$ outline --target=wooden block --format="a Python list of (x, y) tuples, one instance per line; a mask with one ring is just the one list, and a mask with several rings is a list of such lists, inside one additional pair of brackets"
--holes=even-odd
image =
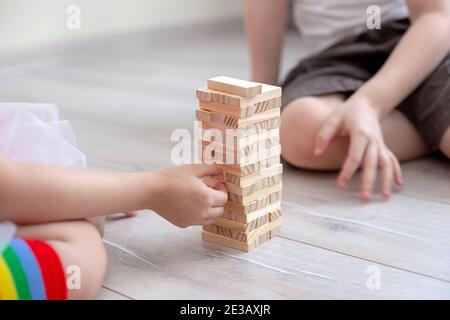
[[(237, 119), (232, 121), (237, 121), (237, 123), (234, 127), (240, 128), (244, 128), (249, 126), (250, 125), (259, 123), (267, 120), (276, 119), (280, 119), (281, 113), (280, 109), (276, 108), (265, 112), (258, 113), (249, 117), (243, 118), (234, 118)], [(213, 120), (214, 122), (214, 117)]]
[(241, 111), (241, 117), (249, 117), (256, 114), (268, 111), (273, 109), (280, 108), (281, 108), (282, 102), (281, 96), (270, 99), (258, 102), (255, 103), (244, 108), (245, 112), (243, 115)]
[(196, 110), (196, 119), (200, 121), (211, 121), (211, 113), (207, 111), (201, 110)]
[(280, 230), (280, 226), (260, 236), (255, 240), (250, 243), (243, 242), (216, 234), (210, 233), (202, 230), (202, 240), (207, 241), (242, 251), (249, 252), (272, 238), (272, 233)]
[(265, 140), (274, 138), (279, 141), (279, 128), (274, 128), (257, 134), (251, 135), (244, 137), (237, 137), (231, 134), (230, 135), (224, 134), (219, 138), (212, 134), (208, 135), (203, 134), (202, 139), (203, 141), (216, 142), (228, 146), (233, 146), (238, 149), (242, 149), (246, 147), (250, 146)]
[(280, 118), (276, 118), (263, 121), (240, 128), (236, 128), (230, 127), (224, 124), (216, 123), (209, 121), (199, 121), (199, 127), (205, 130), (216, 129), (220, 131), (225, 135), (240, 137), (246, 137), (252, 135), (258, 134), (271, 129), (279, 128), (281, 120)]
[(201, 88), (197, 90), (197, 97), (200, 101), (207, 102), (217, 103), (226, 106), (225, 109), (235, 109), (230, 107), (235, 107), (236, 110), (238, 110), (238, 114), (240, 114), (240, 110), (242, 106), (242, 97), (234, 95), (231, 95), (216, 91), (206, 88)]
[(282, 176), (281, 172), (276, 174), (262, 178), (253, 183), (247, 185), (241, 186), (226, 182), (225, 184), (228, 192), (231, 193), (242, 196), (246, 196), (253, 193), (257, 192), (259, 190), (273, 186), (281, 182)]
[(214, 220), (214, 225), (222, 227), (231, 230), (246, 233), (244, 232), (249, 232), (265, 224), (270, 222), (270, 213), (265, 215), (248, 223), (242, 223), (231, 220), (225, 219), (220, 217)]
[(262, 235), (265, 234), (270, 231), (281, 226), (282, 220), (281, 218), (278, 219), (270, 222), (262, 226), (247, 233), (246, 234), (246, 241), (250, 243), (251, 242), (257, 239)]
[(241, 204), (246, 204), (259, 199), (262, 198), (266, 197), (271, 194), (278, 191), (281, 191), (282, 187), (282, 181), (278, 184), (267, 188), (261, 189), (251, 194), (247, 195), (239, 195), (232, 193), (229, 192), (228, 195), (229, 201), (234, 202)]
[(237, 185), (244, 186), (242, 185), (247, 185), (253, 183), (262, 178), (270, 176), (275, 174), (282, 173), (283, 169), (283, 165), (280, 163), (265, 169), (263, 169), (250, 175), (242, 177), (238, 175), (235, 175), (231, 173), (224, 172), (224, 181), (227, 182)]
[(282, 217), (281, 209), (279, 210), (274, 210), (269, 213), (269, 221), (273, 221), (277, 220)]
[[(221, 235), (225, 237), (234, 239), (240, 241), (244, 242), (248, 242), (248, 234), (250, 233), (245, 232), (237, 231), (213, 224), (206, 226), (203, 227), (203, 230), (207, 232)], [(268, 219), (266, 223), (267, 225), (268, 221)]]
[(230, 143), (229, 145), (215, 142), (217, 141), (203, 140), (198, 141), (199, 147), (202, 151), (206, 149), (213, 150), (222, 154), (226, 154), (233, 155), (233, 158), (238, 158), (248, 156), (254, 153), (257, 153), (267, 149), (270, 149), (280, 144), (280, 140), (279, 136), (276, 137), (268, 138), (246, 146), (240, 146), (234, 145)]
[(242, 204), (231, 201), (228, 201), (225, 206), (225, 212), (232, 212), (235, 214), (249, 215), (263, 209), (269, 205), (276, 203), (281, 200), (281, 190), (262, 197), (251, 202), (246, 204)]
[[(199, 148), (200, 156), (207, 147), (206, 152), (212, 152), (212, 150), (216, 151), (223, 155), (235, 155), (231, 159), (238, 157), (247, 156), (252, 153), (257, 152), (274, 147), (279, 144), (279, 130), (277, 128), (262, 132), (259, 134), (240, 138), (228, 135), (217, 137), (213, 135), (204, 135), (203, 140), (199, 141)], [(230, 167), (231, 172), (241, 172), (241, 166)], [(264, 169), (264, 164), (260, 167)], [(214, 142), (214, 146), (210, 144)], [(209, 158), (212, 154), (208, 154)], [(273, 160), (277, 162), (277, 159)], [(223, 169), (227, 171), (226, 168)]]
[(268, 224), (258, 229), (256, 229), (247, 234), (246, 238), (249, 240), (245, 241), (241, 241), (225, 236), (205, 231), (202, 231), (202, 240), (212, 242), (217, 244), (248, 252), (271, 238), (272, 230), (279, 230), (281, 223), (281, 219)]
[(264, 149), (258, 152), (250, 154), (246, 156), (238, 156), (234, 154), (224, 153), (219, 150), (214, 148), (206, 149), (202, 149), (200, 154), (201, 156), (200, 160), (207, 162), (213, 162), (219, 165), (225, 164), (226, 165), (238, 165), (244, 167), (253, 164), (258, 163), (264, 160), (269, 159), (275, 156), (281, 156), (281, 145), (279, 144), (269, 149)]
[[(278, 227), (281, 223), (281, 219), (278, 220), (271, 223), (266, 223), (262, 225), (258, 228), (253, 229), (247, 232), (242, 232), (229, 229), (219, 226), (213, 224), (203, 227), (203, 230), (209, 233), (220, 235), (224, 237), (233, 239), (241, 242), (250, 243), (259, 238), (261, 235), (266, 234), (276, 227), (271, 226), (271, 224), (276, 222)], [(269, 236), (270, 238), (270, 233)]]
[(243, 118), (250, 117), (259, 113), (266, 112), (275, 109), (279, 109), (281, 106), (281, 97), (277, 97), (272, 99), (258, 102), (240, 107), (241, 106), (232, 106), (232, 105), (215, 102), (208, 102), (201, 100), (199, 102), (199, 109), (203, 110), (212, 111), (222, 114)]
[[(204, 231), (202, 231), (202, 239), (205, 241), (211, 242), (216, 244), (225, 246), (242, 251), (248, 252), (254, 248), (250, 247), (247, 243), (236, 240), (215, 234)], [(270, 234), (269, 232), (269, 236), (270, 238)]]
[(262, 170), (276, 165), (280, 163), (280, 155), (275, 156), (261, 161), (244, 166), (235, 165), (231, 164), (218, 164), (216, 166), (224, 172), (229, 173), (240, 176), (247, 176), (253, 174)]
[[(282, 91), (280, 87), (262, 84), (261, 94), (251, 98), (246, 98), (236, 95), (225, 93), (207, 88), (201, 88), (197, 90), (197, 97), (200, 101), (207, 102), (212, 102), (226, 105), (240, 109), (246, 109), (259, 103), (269, 101), (281, 97)], [(240, 110), (238, 115), (242, 115), (241, 114)], [(263, 106), (258, 107), (263, 109)], [(253, 111), (257, 111), (254, 108)], [(273, 104), (275, 101), (270, 103)]]
[(251, 154), (260, 152), (266, 149), (270, 149), (280, 144), (280, 137), (278, 136), (262, 140), (250, 145), (237, 147), (236, 149), (236, 153), (243, 156), (248, 156)]
[(241, 206), (239, 210), (225, 209), (224, 213), (221, 218), (234, 221), (244, 224), (248, 223), (263, 216), (269, 214), (267, 213), (272, 213), (272, 216), (276, 217), (275, 213), (279, 211), (281, 215), (281, 203), (278, 199), (273, 201), (275, 202), (269, 203), (265, 206), (260, 208), (253, 211), (245, 212), (245, 208), (244, 205), (235, 204)]
[[(236, 231), (243, 232), (248, 232), (260, 227), (265, 224), (275, 220), (281, 216), (281, 209), (279, 208), (275, 210), (267, 211), (262, 215), (250, 221), (246, 222), (241, 222), (234, 219), (227, 219), (227, 214), (214, 220), (214, 225), (219, 226)], [(244, 217), (248, 217), (248, 215), (240, 215)]]
[(228, 77), (222, 76), (217, 77), (208, 79), (208, 88), (214, 90), (236, 95), (248, 98), (254, 97), (262, 92), (262, 85), (258, 83)]
[(245, 118), (241, 118), (236, 116), (228, 115), (212, 111), (202, 110), (196, 110), (196, 116), (197, 120), (202, 121), (208, 121), (219, 124), (228, 128), (245, 128), (251, 125), (268, 120), (275, 119), (279, 119), (281, 114), (279, 108), (256, 114), (250, 117)]

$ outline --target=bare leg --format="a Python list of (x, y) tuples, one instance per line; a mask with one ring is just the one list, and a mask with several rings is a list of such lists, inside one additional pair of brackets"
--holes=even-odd
[[(317, 157), (313, 152), (317, 135), (324, 122), (345, 99), (341, 93), (317, 97), (306, 97), (295, 100), (286, 107), (282, 114), (280, 133), (283, 157), (291, 164), (302, 168), (324, 170), (333, 170), (341, 168), (346, 156), (348, 148), (348, 138), (342, 138), (334, 141), (325, 155)], [(381, 124), (385, 140), (387, 145), (400, 161), (404, 161), (422, 157), (430, 151), (416, 129), (404, 115), (398, 111), (394, 111), (383, 119)]]
[(444, 135), (444, 136), (440, 145), (440, 149), (450, 160), (450, 127), (449, 127)]
[(105, 272), (106, 266), (106, 253), (99, 234), (97, 230), (89, 223), (85, 221), (74, 221), (70, 222), (62, 222), (23, 226), (18, 229), (17, 236), (27, 239), (32, 239), (44, 241), (50, 245), (56, 251), (60, 258), (66, 271), (68, 266), (78, 266), (81, 271), (81, 288), (69, 290), (69, 299), (93, 299), (97, 296), (101, 286)]

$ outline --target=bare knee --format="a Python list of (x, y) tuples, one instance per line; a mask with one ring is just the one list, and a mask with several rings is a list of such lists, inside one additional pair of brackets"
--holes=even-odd
[(314, 155), (315, 142), (318, 133), (322, 125), (331, 114), (338, 102), (342, 101), (344, 97), (336, 96), (328, 97), (307, 97), (298, 99), (292, 102), (284, 109), (281, 119), (280, 136), (283, 158), (291, 164), (300, 167), (310, 169), (334, 169), (338, 168), (340, 164), (332, 157), (327, 157), (327, 155), (320, 157)]
[(444, 136), (440, 145), (440, 149), (443, 154), (446, 155), (450, 160), (450, 127), (449, 127), (444, 135)]

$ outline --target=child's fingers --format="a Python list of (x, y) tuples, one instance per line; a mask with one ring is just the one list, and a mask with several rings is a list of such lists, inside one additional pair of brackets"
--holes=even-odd
[(206, 176), (216, 176), (220, 174), (221, 170), (216, 167), (215, 165), (203, 164), (193, 164), (192, 166), (191, 164), (191, 169), (194, 175), (198, 177), (198, 178), (202, 178)]
[(209, 220), (204, 220), (202, 224), (200, 225), (205, 226), (206, 226), (210, 225), (214, 223), (215, 219), (207, 219)]
[(224, 182), (224, 173), (221, 171), (219, 171), (219, 173), (210, 177), (214, 178), (216, 181), (223, 182)]
[(221, 191), (227, 192), (226, 187), (223, 181), (219, 181), (214, 185), (213, 189)]
[(221, 183), (217, 184), (216, 189), (208, 188), (208, 191), (211, 197), (212, 201), (212, 206), (215, 207), (219, 207), (223, 206), (227, 203), (228, 199), (228, 194), (225, 189), (225, 187), (219, 186), (224, 183)]
[(362, 178), (361, 191), (361, 197), (365, 200), (369, 201), (372, 197), (373, 189), (376, 178), (378, 165), (377, 161), (378, 155), (378, 147), (375, 143), (371, 143), (368, 147), (365, 155), (364, 162), (364, 166)]
[(382, 181), (381, 190), (384, 197), (387, 198), (391, 195), (392, 186), (393, 174), (393, 164), (391, 159), (387, 153), (383, 151), (380, 155), (380, 163), (381, 167)]
[(341, 171), (338, 181), (339, 185), (344, 187), (351, 179), (355, 173), (361, 165), (362, 160), (368, 144), (367, 138), (363, 136), (358, 134), (354, 134), (351, 138), (350, 146), (348, 154), (344, 164)]
[(400, 164), (398, 160), (392, 152), (390, 152), (390, 157), (394, 166), (394, 171), (395, 183), (396, 181), (397, 185), (402, 186), (404, 182), (403, 180), (403, 176), (402, 171)]
[(210, 208), (208, 211), (208, 215), (209, 215), (207, 220), (213, 220), (223, 215), (224, 211), (224, 208), (222, 207), (213, 207), (215, 208)]
[(334, 117), (333, 117), (328, 120), (325, 123), (320, 130), (316, 140), (315, 148), (314, 152), (316, 155), (320, 155), (324, 153), (327, 149), (331, 141), (337, 134), (340, 126), (340, 122), (338, 118)]

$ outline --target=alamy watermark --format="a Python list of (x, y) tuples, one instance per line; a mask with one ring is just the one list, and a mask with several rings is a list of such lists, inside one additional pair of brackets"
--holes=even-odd
[(381, 270), (379, 266), (375, 265), (369, 265), (366, 270), (366, 275), (367, 273), (368, 277), (366, 281), (366, 287), (370, 290), (380, 290), (381, 288)]
[(371, 30), (377, 29), (381, 29), (381, 9), (379, 6), (375, 5), (370, 5), (367, 9), (366, 14), (367, 12), (367, 17), (366, 24), (368, 29)]
[(69, 290), (81, 290), (81, 268), (77, 265), (69, 265), (66, 269), (66, 276), (67, 274), (66, 281), (66, 285)]
[(66, 10), (67, 16), (66, 22), (66, 26), (68, 30), (77, 30), (81, 29), (81, 10), (80, 6), (76, 5), (69, 5)]
[(244, 129), (238, 128), (228, 128), (223, 131), (215, 128), (207, 129), (200, 128), (199, 121), (195, 121), (194, 126), (194, 137), (188, 129), (180, 128), (173, 131), (171, 135), (171, 141), (176, 143), (171, 152), (171, 160), (174, 165), (198, 163), (212, 164), (216, 163), (223, 164), (239, 165), (244, 166), (267, 158), (271, 155), (277, 154), (276, 150), (267, 149), (267, 144), (272, 142), (270, 133), (271, 129), (266, 129), (248, 128)]

